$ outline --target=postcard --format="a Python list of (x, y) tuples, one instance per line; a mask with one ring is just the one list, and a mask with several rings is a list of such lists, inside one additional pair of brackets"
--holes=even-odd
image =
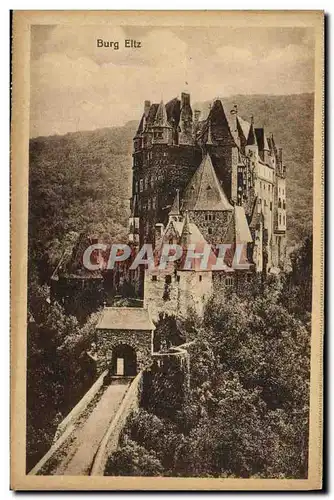
[(324, 17), (323, 11), (15, 11), (13, 16), (11, 166), (11, 486), (12, 490), (316, 490), (322, 488), (322, 422), (324, 271)]

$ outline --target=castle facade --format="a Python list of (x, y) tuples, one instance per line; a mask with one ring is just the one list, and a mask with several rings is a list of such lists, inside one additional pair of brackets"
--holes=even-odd
[(182, 312), (191, 305), (200, 314), (206, 299), (217, 286), (237, 291), (253, 273), (278, 273), (284, 262), (286, 243), (286, 173), (282, 157), (282, 150), (277, 147), (273, 136), (268, 137), (264, 128), (256, 128), (253, 117), (248, 121), (241, 117), (236, 106), (230, 111), (225, 110), (221, 99), (215, 98), (206, 117), (198, 110), (192, 110), (189, 93), (181, 93), (181, 99), (175, 98), (165, 105), (162, 101), (158, 104), (145, 101), (143, 113), (134, 139), (131, 214), (129, 222), (129, 240), (133, 246), (140, 247), (145, 243), (152, 243), (156, 248), (163, 243), (193, 244), (197, 245), (206, 242), (214, 247), (219, 244), (243, 244), (245, 248), (245, 258), (249, 264), (248, 271), (237, 271), (229, 262), (225, 271), (181, 270), (177, 263), (171, 274), (143, 272), (140, 278), (140, 292), (143, 296), (145, 305), (151, 308), (153, 319), (162, 311)]

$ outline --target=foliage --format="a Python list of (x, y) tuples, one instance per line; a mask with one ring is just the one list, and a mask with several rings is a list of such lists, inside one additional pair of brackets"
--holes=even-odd
[(107, 476), (111, 475), (142, 476), (157, 476), (162, 475), (163, 468), (160, 462), (156, 457), (155, 452), (148, 452), (145, 448), (130, 440), (129, 440), (126, 445), (116, 452), (110, 457), (106, 467), (105, 474)]
[[(35, 314), (34, 319), (28, 322), (27, 353), (27, 470), (30, 470), (50, 446), (57, 426), (67, 413), (80, 399), (92, 383), (94, 376), (94, 370), (84, 351), (90, 343), (91, 335), (95, 328), (98, 315), (92, 315), (84, 326), (80, 326), (75, 317), (65, 315), (63, 310), (59, 304), (55, 303), (51, 305), (47, 302), (42, 307), (42, 298), (39, 307), (40, 314)], [(42, 296), (43, 286), (38, 296)]]
[[(155, 454), (163, 468), (162, 474), (168, 476), (296, 478), (307, 478), (310, 357), (310, 325), (307, 317), (286, 306), (286, 288), (288, 282), (298, 297), (306, 281), (310, 279), (311, 266), (304, 266), (309, 260), (310, 244), (308, 240), (293, 257), (291, 273), (285, 277), (261, 281), (251, 294), (225, 297), (220, 294), (208, 302), (203, 321), (190, 319), (179, 328), (190, 332), (188, 340), (198, 339), (187, 347), (190, 357), (190, 388), (181, 405), (179, 396), (183, 382), (175, 382), (176, 369), (170, 366), (170, 370), (160, 371), (155, 387), (147, 386), (154, 402), (133, 413), (127, 423), (119, 452), (121, 456), (128, 439), (144, 448), (143, 453)], [(164, 317), (160, 327), (174, 326), (178, 323), (175, 318)], [(142, 470), (139, 475), (148, 475), (148, 470)], [(118, 473), (123, 474), (118, 462)], [(170, 411), (174, 400), (174, 412)]]

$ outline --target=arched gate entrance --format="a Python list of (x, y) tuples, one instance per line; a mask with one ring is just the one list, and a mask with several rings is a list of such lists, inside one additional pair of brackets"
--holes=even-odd
[(136, 351), (130, 346), (126, 344), (121, 344), (116, 346), (113, 350), (112, 357), (112, 372), (114, 375), (125, 376), (135, 376), (137, 373), (137, 360)]

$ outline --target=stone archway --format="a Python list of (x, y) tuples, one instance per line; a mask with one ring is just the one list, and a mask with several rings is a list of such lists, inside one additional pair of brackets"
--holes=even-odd
[(137, 357), (136, 352), (134, 348), (127, 344), (119, 344), (113, 348), (112, 354), (111, 371), (113, 375), (126, 376), (135, 376), (137, 373)]

